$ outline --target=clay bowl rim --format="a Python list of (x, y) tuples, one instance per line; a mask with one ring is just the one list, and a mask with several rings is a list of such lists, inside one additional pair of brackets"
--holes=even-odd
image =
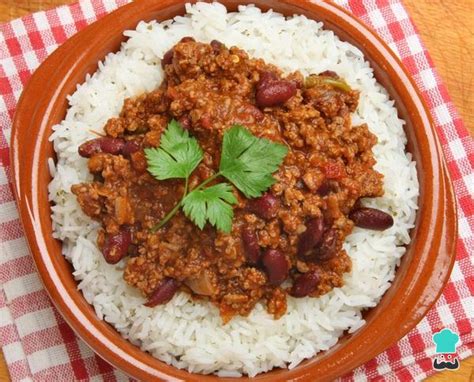
[[(326, 27), (361, 49), (374, 67), (377, 78), (397, 102), (399, 113), (407, 122), (408, 148), (417, 161), (421, 193), (416, 225), (412, 232), (412, 241), (403, 259), (391, 288), (385, 294), (380, 303), (366, 315), (367, 324), (352, 335), (346, 336), (328, 351), (307, 360), (292, 370), (274, 370), (253, 378), (268, 381), (287, 380), (311, 380), (317, 374), (321, 380), (331, 380), (346, 373), (375, 356), (396, 342), (420, 321), (440, 295), (454, 264), (457, 226), (455, 203), (452, 188), (431, 117), (413, 81), (399, 60), (379, 37), (352, 15), (340, 7), (323, 1), (295, 0), (273, 1), (269, 0), (247, 1), (230, 0), (221, 2), (234, 10), (237, 4), (253, 3), (264, 9), (270, 8), (288, 15), (295, 13), (324, 21)], [(141, 380), (152, 379), (210, 381), (218, 377), (189, 373), (164, 364), (125, 340), (109, 325), (98, 319), (79, 291), (70, 271), (70, 266), (61, 254), (59, 242), (53, 239), (47, 190), (49, 178), (46, 158), (53, 156), (52, 144), (48, 140), (53, 125), (64, 118), (66, 107), (66, 95), (74, 91), (76, 84), (82, 82), (86, 73), (94, 72), (100, 59), (109, 51), (116, 51), (123, 38), (120, 32), (134, 26), (138, 20), (166, 19), (173, 15), (184, 13), (184, 2), (177, 0), (166, 0), (159, 2), (143, 0), (122, 7), (83, 30), (63, 44), (38, 68), (26, 87), (18, 104), (13, 124), (11, 150), (15, 194), (21, 218), (32, 254), (42, 280), (52, 300), (65, 319), (82, 339), (99, 355), (128, 374)], [(220, 378), (230, 381), (234, 378)]]

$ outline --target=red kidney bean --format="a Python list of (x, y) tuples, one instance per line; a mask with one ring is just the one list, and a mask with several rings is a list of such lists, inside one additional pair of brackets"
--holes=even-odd
[(98, 138), (102, 141), (100, 141), (100, 145), (102, 152), (112, 154), (116, 154), (114, 155), (121, 153), (122, 150), (125, 144), (125, 140), (118, 138), (105, 137), (101, 138)]
[(339, 78), (338, 74), (335, 72), (330, 70), (326, 70), (318, 74), (318, 76), (322, 76), (334, 78), (336, 79)]
[(296, 87), (295, 83), (291, 81), (279, 80), (262, 80), (257, 87), (256, 94), (256, 103), (260, 108), (280, 105), (284, 103), (289, 99), (296, 94)]
[(273, 249), (269, 249), (264, 252), (262, 259), (262, 263), (264, 267), (268, 277), (269, 283), (275, 286), (279, 285), (284, 282), (288, 275), (289, 268), (285, 257), (280, 251)]
[(262, 218), (266, 220), (276, 217), (279, 207), (279, 202), (277, 198), (268, 192), (259, 198), (249, 200), (248, 205), (248, 209), (253, 213)]
[(107, 263), (111, 264), (115, 264), (127, 255), (128, 249), (131, 242), (131, 232), (127, 229), (121, 229), (117, 234), (113, 235), (109, 235), (106, 237), (104, 245), (102, 249), (103, 256)]
[(365, 207), (363, 207), (352, 210), (348, 217), (354, 222), (356, 226), (363, 228), (382, 231), (391, 227), (394, 222), (392, 216), (385, 212), (377, 209)]
[(314, 248), (319, 245), (323, 237), (324, 229), (324, 221), (323, 217), (319, 217), (309, 220), (306, 224), (306, 231), (301, 234), (299, 238), (298, 247), (298, 257), (303, 258), (312, 254)]
[(291, 296), (299, 298), (307, 296), (315, 290), (320, 280), (319, 273), (315, 270), (309, 271), (298, 277), (295, 281), (290, 291)]
[(337, 253), (337, 231), (332, 228), (325, 232), (320, 245), (317, 251), (315, 251), (315, 259), (319, 261), (327, 261), (334, 257)]
[(89, 158), (94, 154), (101, 152), (113, 154), (119, 154), (126, 143), (123, 139), (119, 138), (104, 137), (100, 137), (86, 142), (79, 146), (78, 153), (83, 157)]
[(180, 41), (180, 43), (189, 42), (193, 42), (196, 40), (192, 37), (190, 36), (187, 36), (183, 37)]
[(210, 45), (215, 53), (219, 53), (222, 47), (223, 49), (224, 45), (224, 44), (217, 40), (212, 40), (210, 43)]
[(242, 242), (245, 255), (248, 263), (253, 265), (257, 265), (260, 259), (261, 252), (260, 247), (258, 243), (258, 238), (256, 233), (247, 228), (244, 228), (241, 233)]
[(175, 279), (167, 277), (161, 281), (157, 288), (153, 291), (148, 300), (144, 305), (148, 307), (153, 307), (157, 305), (164, 304), (171, 300), (171, 299), (177, 291), (179, 287), (178, 283)]
[(356, 200), (352, 208), (352, 210), (354, 210), (359, 209), (363, 207), (362, 201), (360, 198)]
[(328, 181), (323, 181), (323, 182), (319, 188), (318, 188), (317, 192), (320, 196), (324, 196), (328, 195), (331, 190), (331, 187)]
[(165, 66), (171, 64), (173, 59), (174, 53), (173, 49), (169, 49), (164, 55), (161, 61), (161, 65), (164, 70)]
[(266, 71), (261, 73), (259, 81), (256, 86), (257, 86), (257, 90), (261, 87), (266, 85), (271, 82), (278, 80), (278, 76), (274, 73), (269, 71)]
[(101, 152), (100, 138), (98, 138), (87, 141), (79, 146), (78, 151), (79, 155), (86, 158), (89, 158), (94, 154)]
[(132, 141), (126, 141), (122, 149), (122, 153), (123, 155), (128, 157), (129, 155), (133, 153), (139, 151), (140, 147), (139, 143), (131, 140)]

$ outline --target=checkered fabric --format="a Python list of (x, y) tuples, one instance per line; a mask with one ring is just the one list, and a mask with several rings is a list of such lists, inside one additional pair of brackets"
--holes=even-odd
[[(9, 155), (9, 146), (12, 120), (16, 105), (23, 88), (33, 72), (57, 47), (78, 31), (129, 0), (85, 0), (75, 4), (29, 15), (0, 26), (0, 250), (0, 341), (13, 381), (26, 380), (45, 381), (51, 378), (58, 381), (86, 380), (90, 379), (111, 381), (128, 379), (125, 375), (95, 355), (72, 331), (52, 305), (39, 279), (20, 224), (12, 190), (12, 178)], [(434, 118), (454, 186), (458, 203), (459, 231), (456, 262), (449, 283), (440, 299), (418, 326), (391, 348), (352, 372), (341, 380), (376, 380), (399, 381), (420, 380), (433, 373), (432, 360), (436, 350), (431, 335), (443, 328), (449, 328), (460, 335), (461, 343), (456, 354), (462, 359), (474, 354), (473, 308), (474, 276), (473, 268), (474, 248), (474, 206), (472, 196), (474, 192), (474, 144), (457, 113), (409, 16), (400, 0), (339, 0), (338, 2), (376, 30), (402, 60), (418, 84)]]

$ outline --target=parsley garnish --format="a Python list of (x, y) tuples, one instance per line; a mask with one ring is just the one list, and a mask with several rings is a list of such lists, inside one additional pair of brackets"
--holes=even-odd
[(189, 218), (202, 230), (207, 222), (226, 233), (231, 232), (233, 213), (232, 206), (237, 200), (229, 183), (219, 183), (205, 188), (206, 185), (221, 176), (226, 178), (248, 198), (254, 198), (262, 195), (275, 181), (272, 175), (282, 162), (287, 152), (286, 146), (266, 139), (256, 137), (243, 127), (239, 125), (235, 125), (224, 133), (223, 142), (219, 172), (204, 181), (188, 194), (188, 183), (190, 175), (203, 159), (203, 153), (196, 140), (173, 119), (169, 124), (162, 136), (159, 148), (145, 148), (149, 172), (158, 180), (176, 178), (185, 179), (185, 187), (183, 195), (180, 201), (151, 231), (156, 231), (168, 222), (182, 206), (185, 215)]
[(227, 183), (220, 183), (203, 189), (193, 191), (186, 196), (183, 201), (183, 211), (200, 229), (204, 228), (206, 220), (218, 229), (224, 232), (230, 232), (232, 227), (232, 222), (233, 214), (232, 205), (238, 202), (232, 191), (232, 187)]
[(253, 198), (258, 197), (272, 185), (276, 182), (271, 173), (276, 171), (283, 160), (287, 153), (287, 147), (281, 144), (275, 143), (267, 139), (254, 137), (247, 129), (235, 124), (231, 129), (225, 132), (223, 140), (223, 145), (219, 170), (219, 173), (230, 181), (248, 198)]
[(173, 178), (183, 178), (187, 179), (198, 165), (203, 158), (203, 153), (196, 139), (189, 136), (189, 132), (185, 130), (174, 120), (172, 120), (163, 134), (162, 134), (159, 148), (155, 149), (145, 149), (145, 153), (148, 163), (148, 170), (157, 180), (163, 180)]

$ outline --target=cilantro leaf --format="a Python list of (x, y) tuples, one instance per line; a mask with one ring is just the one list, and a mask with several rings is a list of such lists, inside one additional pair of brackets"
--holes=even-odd
[(239, 125), (235, 125), (224, 134), (219, 171), (205, 180), (192, 191), (188, 193), (188, 182), (191, 174), (203, 159), (203, 152), (196, 140), (173, 119), (162, 135), (159, 148), (148, 148), (144, 150), (147, 159), (148, 171), (158, 180), (177, 178), (185, 178), (185, 186), (182, 198), (151, 231), (155, 232), (163, 226), (182, 208), (186, 216), (190, 219), (202, 230), (207, 221), (219, 230), (228, 233), (232, 230), (233, 209), (231, 205), (238, 202), (232, 191), (232, 186), (227, 183), (220, 183), (207, 187), (207, 185), (221, 176), (226, 178), (248, 198), (258, 197), (276, 181), (271, 174), (277, 170), (287, 153), (287, 146), (262, 138), (256, 137), (243, 127)]
[(224, 134), (219, 173), (225, 177), (230, 181), (248, 198), (254, 198), (260, 196), (276, 181), (271, 174), (276, 171), (286, 155), (288, 150), (283, 144), (273, 142), (267, 139), (255, 137), (246, 129), (239, 125), (235, 125)]
[(238, 202), (232, 191), (232, 187), (227, 183), (220, 183), (203, 189), (198, 189), (191, 192), (183, 199), (183, 210), (187, 217), (191, 219), (200, 229), (203, 229), (207, 221), (221, 231), (227, 233), (231, 232), (233, 213), (232, 205)]
[(203, 153), (196, 139), (189, 136), (189, 133), (181, 127), (177, 121), (172, 120), (162, 135), (159, 148), (148, 148), (144, 149), (148, 164), (148, 170), (157, 180), (163, 180), (173, 178), (188, 178), (203, 158)]

